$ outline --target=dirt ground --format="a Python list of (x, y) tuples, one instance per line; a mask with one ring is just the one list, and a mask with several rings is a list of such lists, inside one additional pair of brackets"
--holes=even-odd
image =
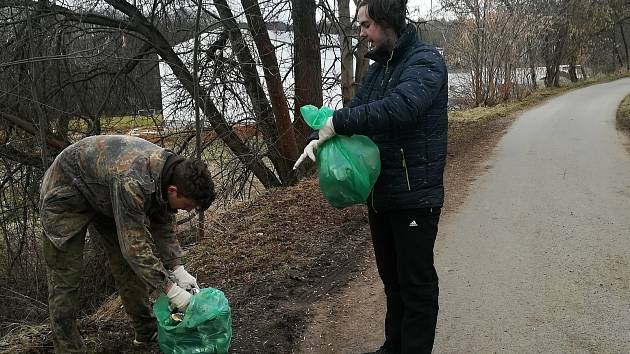
[[(232, 308), (233, 334), (231, 353), (272, 353), (276, 354), (302, 352), (318, 353), (339, 352), (353, 341), (361, 342), (363, 338), (340, 338), (338, 329), (350, 326), (369, 326), (376, 331), (382, 331), (382, 288), (371, 284), (380, 284), (375, 274), (365, 206), (356, 206), (340, 210), (330, 207), (322, 197), (315, 179), (309, 179), (291, 188), (271, 190), (257, 199), (207, 220), (205, 239), (193, 241), (187, 248), (187, 269), (197, 276), (202, 286), (210, 286), (224, 290)], [(466, 188), (483, 168), (482, 163), (514, 118), (506, 117), (487, 121), (451, 122), (446, 180), (446, 200), (443, 215), (445, 219), (461, 203), (467, 192)], [(118, 297), (114, 296), (95, 313), (81, 321), (81, 330), (91, 353), (160, 353), (157, 345), (139, 349), (129, 345), (134, 337)], [(46, 324), (24, 327), (8, 341), (0, 344), (0, 351), (7, 353), (52, 353), (50, 332)], [(367, 311), (375, 320), (370, 323), (356, 323), (354, 311)], [(364, 343), (365, 350), (381, 343)], [(183, 235), (190, 241), (195, 236)]]

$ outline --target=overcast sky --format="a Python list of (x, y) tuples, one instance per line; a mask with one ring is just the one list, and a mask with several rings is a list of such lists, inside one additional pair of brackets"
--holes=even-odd
[[(407, 6), (410, 11), (411, 18), (416, 18), (417, 16), (421, 16), (428, 20), (431, 14), (431, 8), (433, 5), (433, 11), (438, 11), (440, 3), (438, 2), (441, 0), (408, 0)], [(350, 0), (351, 6), (351, 12), (353, 15), (355, 10), (354, 6), (354, 2)], [(333, 0), (328, 0), (330, 3), (335, 1)]]
[(408, 8), (412, 9), (413, 8), (419, 10), (422, 15), (427, 16), (430, 12), (430, 11), (433, 6), (433, 11), (436, 11), (440, 6), (439, 0), (409, 0), (408, 3)]
[[(443, 15), (436, 12), (440, 9), (440, 0), (408, 0), (407, 6), (409, 10), (409, 17), (414, 20), (418, 20), (420, 18), (427, 20), (434, 19)], [(277, 16), (272, 20), (284, 21), (288, 21), (290, 14), (290, 2), (284, 2), (282, 6), (278, 7), (276, 2), (268, 2), (262, 1), (260, 2), (266, 6), (262, 6), (264, 14), (267, 10), (272, 11)], [(246, 22), (246, 21), (243, 15), (241, 0), (228, 0), (227, 2), (235, 15), (238, 16), (238, 21)], [(354, 4), (355, 0), (350, 0), (350, 13), (352, 17), (356, 12)], [(325, 0), (329, 4), (329, 8), (336, 9), (337, 0)], [(318, 11), (318, 20), (322, 15), (321, 11)], [(212, 12), (216, 12), (213, 6), (209, 8)], [(434, 12), (430, 12), (432, 8)], [(315, 0), (318, 2), (321, 0)]]

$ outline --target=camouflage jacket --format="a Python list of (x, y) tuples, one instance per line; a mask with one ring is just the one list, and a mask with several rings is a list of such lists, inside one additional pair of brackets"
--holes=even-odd
[[(47, 236), (57, 247), (61, 247), (65, 241), (79, 232), (76, 228), (80, 227), (84, 228), (91, 222), (85, 218), (79, 219), (73, 217), (78, 214), (87, 214), (94, 218), (111, 218), (115, 224), (118, 240), (124, 257), (136, 273), (151, 289), (162, 289), (167, 281), (168, 275), (165, 266), (171, 268), (181, 263), (182, 249), (175, 235), (175, 213), (168, 208), (168, 203), (162, 193), (162, 177), (165, 164), (169, 157), (177, 158), (175, 154), (143, 139), (127, 136), (100, 135), (88, 137), (68, 147), (59, 154), (47, 172), (42, 183), (41, 198), (42, 225)], [(62, 210), (58, 212), (64, 219), (46, 216), (46, 201), (55, 198), (54, 193), (70, 193), (80, 193), (88, 204), (86, 213), (74, 213), (70, 210)], [(49, 225), (65, 223), (63, 220), (76, 220), (74, 229), (68, 230), (68, 225)], [(154, 255), (149, 242), (152, 237), (159, 253), (159, 258)]]

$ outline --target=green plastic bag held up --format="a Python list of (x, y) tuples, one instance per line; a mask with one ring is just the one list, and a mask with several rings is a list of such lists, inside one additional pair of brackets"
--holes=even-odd
[(168, 298), (163, 294), (157, 299), (153, 306), (153, 311), (158, 322), (158, 343), (161, 351), (166, 354), (205, 353), (218, 354), (227, 353), (230, 345), (232, 333), (231, 324), (231, 310), (225, 296), (220, 290), (212, 288), (205, 288), (193, 296), (181, 322), (172, 321)]
[[(341, 135), (336, 135), (322, 144), (318, 149), (316, 155), (320, 188), (325, 198), (333, 207), (342, 208), (352, 205), (365, 202), (380, 173), (380, 155), (377, 145), (364, 135), (354, 135), (350, 137)], [(307, 105), (300, 108), (300, 112), (309, 126), (314, 129), (320, 129), (333, 114), (333, 110), (323, 105), (320, 109), (311, 105)]]

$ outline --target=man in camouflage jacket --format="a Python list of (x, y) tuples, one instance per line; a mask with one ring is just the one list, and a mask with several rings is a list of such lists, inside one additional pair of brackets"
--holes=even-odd
[[(142, 139), (128, 136), (93, 136), (81, 140), (63, 150), (48, 169), (43, 179), (40, 196), (40, 213), (43, 230), (43, 247), (48, 270), (49, 308), (55, 350), (59, 353), (85, 352), (85, 347), (79, 334), (75, 321), (86, 231), (90, 226), (90, 235), (98, 234), (104, 246), (125, 310), (131, 319), (136, 333), (135, 344), (141, 344), (155, 339), (156, 325), (149, 302), (149, 294), (154, 291), (165, 291), (173, 306), (184, 310), (192, 296), (186, 291), (197, 286), (195, 278), (185, 271), (182, 265), (182, 250), (175, 236), (175, 214), (177, 210), (207, 209), (215, 198), (214, 187), (205, 162), (182, 159), (172, 152)], [(154, 241), (158, 255), (151, 250), (150, 239)]]

